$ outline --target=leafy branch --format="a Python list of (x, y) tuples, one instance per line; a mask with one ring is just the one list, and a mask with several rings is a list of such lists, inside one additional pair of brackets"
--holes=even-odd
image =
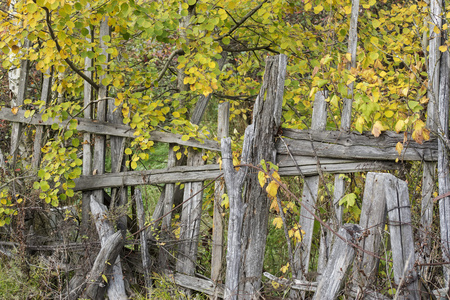
[[(67, 57), (63, 59), (69, 66), (73, 71), (81, 77), (93, 87), (97, 90), (99, 89), (99, 85), (96, 83), (90, 78), (84, 74), (81, 70), (77, 68), (73, 62), (68, 58)], [(58, 52), (61, 52), (62, 49), (51, 26), (50, 13), (49, 9), (46, 7), (42, 7), (46, 13), (46, 22), (49, 32), (51, 39), (55, 42)]]

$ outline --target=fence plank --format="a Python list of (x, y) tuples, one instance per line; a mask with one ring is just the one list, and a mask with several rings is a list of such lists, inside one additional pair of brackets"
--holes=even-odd
[[(359, 244), (363, 249), (371, 253), (379, 254), (386, 220), (386, 206), (385, 183), (385, 178), (384, 174), (374, 173), (371, 172), (366, 175), (365, 187), (360, 218), (360, 225), (364, 232), (364, 237)], [(354, 274), (356, 280), (355, 285), (358, 290), (358, 295), (362, 295), (375, 280), (378, 270), (379, 259), (362, 251), (360, 259), (355, 263)]]
[[(33, 149), (33, 153), (31, 165), (34, 170), (38, 170), (41, 160), (41, 152), (42, 144), (44, 136), (44, 126), (36, 126)], [(52, 75), (49, 69), (43, 77), (43, 80), (41, 94), (41, 101), (44, 101), (45, 106), (50, 98), (51, 95)]]
[[(225, 191), (224, 180), (215, 181), (214, 200), (213, 223), (212, 243), (211, 260), (211, 278), (214, 282), (218, 283), (220, 279), (220, 275), (222, 267), (224, 242), (224, 237), (222, 209), (221, 204), (223, 195)], [(229, 102), (219, 103), (218, 114), (218, 137), (221, 139), (227, 137), (229, 132)], [(215, 299), (217, 299), (218, 295), (214, 295)]]
[(397, 285), (397, 293), (400, 293), (400, 299), (420, 299), (417, 274), (414, 268), (415, 260), (414, 240), (411, 222), (411, 210), (407, 183), (390, 174), (379, 174), (385, 178), (385, 192), (389, 223), (390, 238), (393, 260), (394, 280)]
[[(178, 253), (176, 267), (177, 272), (192, 276), (195, 272), (198, 246), (198, 241), (200, 229), (203, 193), (201, 191), (203, 187), (203, 182), (189, 182), (185, 184), (184, 191), (184, 202), (189, 198), (192, 198), (183, 204), (182, 208), (180, 224), (180, 235)], [(187, 162), (188, 166), (198, 166), (204, 163), (201, 153), (190, 148)]]
[[(94, 139), (93, 166), (93, 172), (98, 175), (104, 174), (105, 170), (106, 136), (102, 135), (97, 135)], [(105, 78), (106, 74), (99, 77), (99, 81), (100, 83), (98, 93), (97, 114), (97, 121), (106, 121), (107, 115), (107, 104), (108, 86), (103, 85), (101, 82)], [(99, 41), (100, 39), (100, 47), (102, 50), (102, 54), (107, 58), (105, 63), (101, 65), (102, 68), (106, 73), (108, 68), (109, 55), (106, 51), (107, 47), (103, 39), (104, 36), (110, 37), (110, 28), (108, 24), (108, 18), (107, 16), (103, 18), (100, 24)], [(103, 204), (104, 200), (103, 190), (96, 190), (92, 192), (95, 196), (96, 200)]]
[[(91, 200), (90, 204), (91, 210), (100, 239), (102, 248), (106, 245), (109, 238), (114, 235), (114, 228), (107, 218), (107, 214), (108, 212), (107, 208), (96, 200), (94, 195), (91, 195)], [(123, 274), (119, 255), (116, 258), (112, 267), (112, 276), (108, 279), (109, 283), (107, 294), (110, 299), (127, 299), (123, 278)]]
[[(151, 299), (152, 290), (151, 269), (151, 264), (149, 255), (148, 251), (147, 240), (145, 231), (140, 231), (140, 238), (142, 262), (144, 272), (144, 276), (145, 286), (147, 290), (147, 294), (149, 299)], [(137, 216), (139, 228), (141, 230), (145, 227), (145, 213), (142, 196), (141, 191), (136, 188), (134, 198), (135, 196)]]
[[(297, 273), (295, 278), (304, 279), (304, 274), (309, 272), (310, 255), (313, 233), (314, 222), (315, 220), (312, 214), (305, 209), (302, 208), (300, 212), (299, 222), (299, 226), (305, 233), (302, 239), (302, 242), (298, 244), (294, 252), (294, 256), (295, 264), (294, 269)], [(316, 131), (325, 130), (327, 118), (327, 103), (325, 100), (327, 96), (326, 92), (321, 91), (316, 93), (313, 110), (311, 129)], [(311, 177), (305, 177), (303, 186), (302, 205), (308, 207), (310, 211), (315, 211), (316, 202), (318, 194), (320, 176), (313, 176)], [(298, 298), (299, 295), (294, 291), (290, 294), (292, 298)]]
[(347, 240), (337, 239), (333, 247), (330, 258), (321, 280), (318, 284), (316, 292), (314, 295), (313, 300), (317, 299), (324, 300), (332, 300), (337, 298), (337, 295), (350, 267), (355, 255), (355, 250), (352, 245), (349, 244), (348, 241), (355, 243), (356, 238), (361, 234), (361, 227), (354, 224), (345, 224), (337, 232)]
[[(164, 169), (160, 169), (144, 171), (133, 171), (117, 173), (111, 173), (94, 176), (82, 176), (74, 181), (76, 185), (73, 191), (91, 190), (100, 188), (128, 186), (169, 183), (186, 182), (202, 181), (215, 179), (223, 173), (218, 164), (213, 164), (202, 166), (181, 166)], [(357, 163), (349, 163), (321, 166), (322, 172), (335, 173), (345, 173), (382, 170), (397, 169), (402, 166), (400, 164), (377, 162), (372, 163), (362, 162)], [(318, 174), (318, 170), (317, 165), (300, 166), (301, 174), (296, 167), (287, 167), (278, 169), (281, 176), (296, 176), (300, 175), (311, 176)]]
[[(393, 160), (408, 161), (412, 160), (421, 161), (436, 161), (438, 156), (437, 145), (437, 140), (434, 136), (428, 141), (419, 144), (412, 140), (410, 135), (407, 134), (408, 140), (400, 157), (394, 146), (399, 142), (403, 142), (405, 134), (388, 131), (384, 132), (378, 137), (374, 137), (371, 133), (365, 132), (363, 134), (353, 133), (348, 133), (337, 131), (318, 131), (305, 130), (301, 131), (289, 129), (283, 129), (283, 136), (290, 138), (290, 140), (285, 139), (289, 146), (290, 152), (294, 155), (299, 155), (351, 159), (384, 160)], [(281, 154), (289, 154), (282, 140), (277, 143), (277, 152)]]

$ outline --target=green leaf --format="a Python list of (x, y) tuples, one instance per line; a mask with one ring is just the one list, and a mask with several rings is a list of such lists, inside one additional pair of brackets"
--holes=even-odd
[(347, 208), (350, 207), (354, 206), (356, 202), (357, 196), (355, 195), (357, 194), (351, 193), (346, 195), (339, 201), (339, 205), (341, 205), (345, 204)]

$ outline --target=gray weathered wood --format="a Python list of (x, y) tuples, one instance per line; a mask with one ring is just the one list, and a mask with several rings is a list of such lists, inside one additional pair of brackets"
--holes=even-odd
[(220, 284), (216, 284), (211, 280), (204, 279), (179, 273), (174, 274), (169, 271), (165, 271), (166, 275), (178, 285), (182, 287), (200, 292), (212, 296), (217, 295), (222, 298), (224, 294), (224, 287)]
[[(243, 288), (240, 288), (240, 296), (244, 299), (254, 299), (258, 296), (261, 285), (261, 280), (266, 242), (268, 224), (269, 200), (265, 189), (261, 188), (257, 176), (257, 172), (249, 174), (247, 181), (247, 189), (244, 202), (247, 204), (246, 216), (244, 219), (242, 240), (245, 251), (243, 258), (243, 264), (241, 270), (241, 281)], [(286, 71), (287, 59), (286, 55), (278, 55), (266, 59), (266, 67), (263, 80), (263, 84), (255, 103), (253, 113), (254, 134), (251, 163), (258, 166), (263, 158), (267, 161), (276, 161), (276, 154), (274, 142), (274, 136), (277, 132), (280, 125), (280, 121), (282, 110), (282, 103)]]
[[(221, 204), (223, 195), (225, 191), (225, 184), (223, 180), (219, 180), (215, 182), (214, 202), (213, 221), (212, 246), (211, 255), (211, 279), (215, 282), (219, 282), (222, 267), (224, 244), (224, 235), (222, 209)], [(221, 139), (227, 137), (229, 133), (229, 102), (219, 103), (218, 114), (218, 137)], [(217, 295), (214, 296), (217, 300)]]
[[(449, 149), (448, 131), (449, 125), (449, 54), (446, 50), (445, 52), (440, 53), (440, 71), (439, 84), (438, 109), (438, 134), (439, 138), (438, 143), (438, 164), (437, 162), (439, 194), (441, 195), (450, 192), (450, 174), (448, 153)], [(439, 207), (440, 227), (442, 254), (443, 258), (446, 262), (450, 262), (450, 197), (445, 197), (439, 201)], [(444, 275), (447, 287), (449, 284), (450, 278), (450, 270), (448, 265), (444, 265)], [(443, 41), (444, 46), (447, 42), (448, 29), (442, 33)]]
[[(84, 118), (75, 118), (78, 123), (77, 130), (81, 132), (88, 132), (100, 135), (106, 135), (131, 138), (136, 138), (135, 130), (126, 125), (116, 124), (112, 124), (105, 122), (96, 120), (92, 120)], [(154, 131), (150, 133), (150, 140), (156, 142), (173, 143), (185, 146), (193, 147), (215, 151), (219, 151), (220, 147), (216, 141), (206, 140), (200, 142), (194, 139), (190, 139), (183, 142), (181, 134), (174, 134), (166, 132), (158, 132)], [(42, 119), (42, 114), (35, 113), (31, 118), (24, 118), (24, 111), (20, 110), (15, 116), (9, 108), (0, 108), (0, 119), (15, 122), (37, 125), (48, 125), (50, 126), (55, 123), (65, 127), (70, 120), (61, 121), (58, 119), (54, 120), (50, 118), (44, 122)]]
[(146, 235), (143, 229), (145, 226), (145, 212), (142, 197), (141, 191), (136, 188), (134, 197), (136, 202), (136, 207), (139, 230), (143, 230), (140, 233), (140, 237), (141, 251), (142, 261), (144, 272), (144, 276), (145, 286), (147, 290), (147, 294), (149, 299), (151, 299), (152, 290), (151, 269), (151, 263), (148, 250), (147, 241)]
[[(356, 59), (358, 36), (357, 36), (359, 9), (359, 0), (352, 0), (352, 9), (351, 13), (349, 34), (348, 43), (348, 48), (347, 52), (351, 54), (351, 61), (347, 64), (347, 69), (356, 68)], [(336, 223), (334, 228), (338, 228), (342, 223), (343, 207), (339, 205), (340, 199), (344, 196), (345, 188), (345, 180), (339, 174), (335, 176), (335, 181), (334, 188), (333, 203), (336, 219), (332, 221)], [(348, 96), (343, 98), (343, 107), (341, 115), (341, 120), (340, 129), (343, 131), (349, 132), (351, 127), (351, 118), (353, 98), (354, 83), (352, 82), (348, 87)]]
[[(240, 274), (242, 255), (242, 244), (241, 240), (242, 228), (246, 206), (242, 199), (242, 190), (245, 178), (249, 169), (245, 165), (236, 171), (233, 164), (233, 157), (231, 147), (231, 138), (224, 138), (221, 143), (222, 145), (222, 157), (225, 181), (228, 195), (230, 211), (229, 223), (228, 227), (227, 260), (225, 286), (225, 299), (238, 299), (239, 294)], [(254, 130), (253, 124), (246, 128), (242, 153), (242, 164), (249, 163)]]
[[(302, 206), (306, 206), (308, 210), (302, 208), (300, 212), (299, 226), (305, 233), (300, 244), (299, 242), (294, 252), (295, 268), (293, 268), (297, 271), (296, 278), (300, 279), (304, 279), (304, 274), (308, 273), (314, 224), (315, 218), (309, 211), (313, 211), (314, 213), (318, 194), (320, 176), (315, 176), (311, 177), (305, 177), (302, 194)], [(311, 127), (311, 130), (322, 131), (326, 129), (327, 114), (327, 103), (325, 100), (327, 97), (327, 92), (320, 91), (316, 93), (315, 97)], [(295, 293), (291, 293), (291, 297), (299, 297)], [(323, 257), (319, 259), (323, 261)], [(322, 254), (326, 254), (323, 251)]]
[[(90, 204), (91, 210), (100, 239), (102, 247), (106, 245), (107, 240), (114, 235), (114, 228), (108, 219), (108, 212), (107, 208), (96, 200), (94, 195), (91, 195), (91, 200)], [(108, 280), (108, 297), (111, 299), (127, 299), (125, 289), (121, 264), (119, 255), (117, 256), (114, 263), (112, 267), (112, 276)]]
[[(180, 226), (180, 235), (178, 253), (176, 267), (177, 272), (189, 275), (194, 275), (195, 271), (198, 247), (198, 243), (200, 228), (202, 205), (203, 193), (201, 191), (203, 187), (203, 182), (190, 182), (185, 183), (184, 192), (184, 202), (189, 198), (190, 200), (184, 203), (182, 207)], [(187, 162), (188, 166), (198, 166), (204, 164), (201, 153), (190, 148)]]
[(350, 242), (354, 243), (361, 233), (361, 229), (358, 225), (352, 224), (345, 224), (338, 231), (339, 235), (345, 238), (347, 240), (337, 239), (333, 247), (330, 258), (321, 280), (318, 284), (316, 292), (313, 298), (315, 300), (332, 300), (336, 299), (340, 288), (354, 259), (355, 254), (355, 250), (353, 246), (348, 243)]
[[(284, 129), (282, 134), (291, 140), (284, 139), (293, 155), (302, 155), (334, 158), (355, 159), (382, 160), (390, 160), (394, 161), (398, 158), (404, 161), (414, 160), (421, 161), (436, 161), (438, 156), (437, 145), (437, 140), (433, 137), (428, 141), (418, 144), (408, 135), (408, 142), (406, 143), (404, 152), (400, 157), (394, 146), (399, 142), (403, 142), (404, 134), (388, 131), (384, 132), (378, 137), (374, 137), (371, 133), (365, 132), (363, 134), (353, 133), (348, 133), (337, 131), (316, 131)], [(277, 144), (277, 152), (281, 154), (286, 154), (288, 153), (283, 142), (279, 141)]]
[[(44, 135), (43, 137), (44, 130), (44, 126), (36, 126), (36, 128), (33, 149), (33, 154), (31, 164), (33, 169), (36, 170), (38, 169), (41, 161), (41, 151)], [(49, 69), (43, 76), (43, 80), (41, 94), (41, 101), (44, 101), (45, 105), (43, 106), (45, 107), (50, 98), (51, 94), (52, 73)]]
[[(163, 241), (170, 237), (171, 224), (175, 190), (175, 183), (166, 183), (164, 188), (163, 213), (164, 216), (161, 225), (161, 237)], [(165, 268), (167, 264), (168, 257), (168, 253), (169, 249), (164, 246), (160, 248), (159, 257), (159, 264), (161, 268)], [(174, 144), (169, 144), (169, 148), (168, 161), (167, 165), (169, 169), (176, 166), (176, 155), (174, 149), (173, 151)]]
[[(92, 175), (92, 144), (91, 135), (88, 131), (83, 134), (83, 152), (82, 175), (87, 176)], [(91, 191), (83, 191), (82, 196), (82, 213), (81, 234), (86, 235), (88, 231), (90, 220), (90, 199)], [(84, 119), (91, 120), (93, 116), (93, 110), (91, 104), (93, 97), (92, 85), (84, 79), (83, 84), (83, 103), (85, 108), (84, 113)], [(84, 73), (88, 78), (92, 80), (93, 76), (92, 71), (89, 70), (93, 65), (92, 59), (86, 56), (84, 63)], [(90, 42), (92, 35), (92, 29), (89, 25), (86, 29), (87, 29), (89, 33), (87, 36), (87, 40)], [(89, 2), (86, 6), (90, 7)]]
[(411, 210), (407, 183), (390, 174), (378, 174), (384, 177), (385, 193), (389, 224), (390, 237), (393, 261), (394, 281), (398, 285), (397, 292), (400, 292), (400, 299), (420, 299), (417, 273), (414, 267), (415, 261), (414, 239), (411, 222)]
[[(99, 175), (104, 174), (105, 170), (105, 165), (106, 137), (102, 135), (98, 135), (94, 137), (93, 167), (94, 175)], [(97, 108), (97, 121), (106, 121), (107, 107), (108, 86), (102, 85), (102, 80), (107, 75), (105, 74), (99, 77), (99, 84)], [(103, 39), (104, 36), (110, 37), (110, 28), (108, 24), (108, 18), (107, 16), (103, 18), (100, 24), (99, 41), (100, 39), (100, 47), (102, 50), (102, 54), (106, 56), (106, 62), (101, 65), (103, 72), (107, 72), (108, 66), (109, 54), (105, 51), (107, 51), (107, 46)], [(104, 203), (103, 196), (103, 190), (96, 190), (92, 192), (99, 203)]]
[[(102, 275), (106, 276), (109, 283), (114, 277), (110, 275), (113, 268), (113, 263), (119, 255), (123, 244), (123, 239), (120, 232), (116, 232), (115, 234), (109, 236), (105, 241), (98, 255), (97, 256), (91, 271), (86, 280), (86, 289), (83, 294), (82, 298), (89, 299), (101, 300), (105, 298), (104, 296), (107, 285)], [(127, 299), (125, 298), (110, 298), (108, 299)]]
[[(383, 235), (386, 218), (385, 174), (369, 172), (366, 177), (365, 187), (359, 224), (364, 231), (364, 236), (360, 242), (362, 248), (370, 253), (380, 254)], [(374, 284), (378, 270), (379, 259), (372, 255), (362, 252), (360, 257), (354, 265), (354, 277), (356, 280), (355, 284), (364, 291), (372, 284)]]
[[(179, 166), (166, 169), (160, 169), (144, 171), (133, 171), (117, 173), (110, 173), (102, 175), (92, 176), (83, 176), (74, 180), (76, 185), (73, 191), (90, 190), (111, 187), (119, 187), (125, 185), (130, 186), (154, 184), (202, 181), (215, 179), (223, 173), (218, 164), (213, 164), (202, 166)], [(345, 173), (369, 171), (397, 169), (401, 167), (400, 164), (381, 162), (375, 162), (369, 163), (361, 160), (361, 162), (330, 164), (320, 166), (323, 173)], [(317, 164), (313, 165), (300, 166), (301, 174), (296, 167), (280, 167), (279, 172), (280, 176), (295, 176), (302, 175), (309, 176), (318, 175), (318, 171)]]
[[(267, 272), (264, 272), (263, 275), (269, 279), (278, 283), (281, 285), (289, 287), (291, 289), (302, 291), (309, 291), (316, 292), (318, 283), (310, 281), (296, 279), (292, 279), (280, 278), (275, 276)], [(367, 289), (364, 294), (364, 300), (388, 300), (391, 299), (373, 290)], [(357, 298), (357, 291), (354, 287), (350, 291), (351, 296)]]

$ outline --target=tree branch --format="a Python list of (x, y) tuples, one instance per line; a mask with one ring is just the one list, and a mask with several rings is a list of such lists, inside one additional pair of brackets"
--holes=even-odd
[[(184, 50), (180, 49), (177, 49), (171, 53), (168, 59), (163, 68), (159, 74), (157, 79), (153, 82), (159, 82), (162, 78), (165, 73), (169, 67), (170, 63), (175, 56), (176, 55), (182, 55), (184, 54)], [(133, 92), (141, 92), (146, 90), (151, 87), (142, 87), (134, 90)]]
[[(64, 58), (64, 61), (68, 64), (70, 68), (87, 82), (93, 87), (97, 90), (99, 89), (99, 85), (95, 83), (92, 79), (85, 75), (81, 70), (77, 68), (73, 62), (67, 58)], [(45, 10), (46, 14), (46, 21), (49, 32), (52, 40), (55, 42), (58, 52), (61, 52), (62, 49), (58, 42), (58, 41), (51, 26), (50, 13), (49, 9), (45, 7), (41, 7)]]
[(214, 39), (216, 41), (220, 40), (226, 36), (230, 35), (236, 30), (249, 18), (261, 8), (263, 4), (267, 2), (269, 0), (264, 0), (263, 2), (253, 9), (248, 13), (239, 21), (226, 33)]

